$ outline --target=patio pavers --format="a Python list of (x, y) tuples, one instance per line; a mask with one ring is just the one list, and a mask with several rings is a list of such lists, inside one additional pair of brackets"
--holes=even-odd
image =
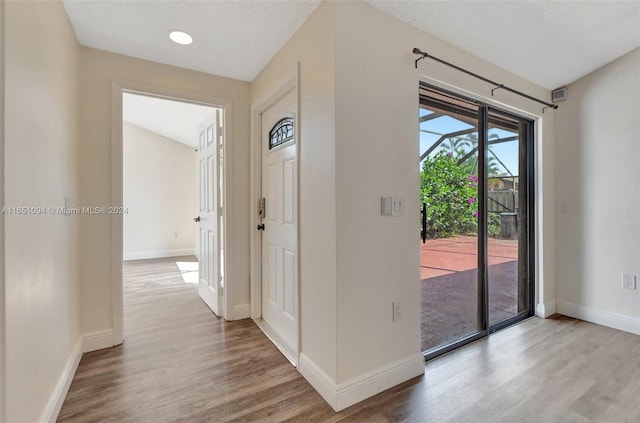
[[(478, 330), (477, 287), (477, 238), (470, 236), (429, 240), (421, 246), (421, 300), (422, 304), (421, 317), (422, 347), (424, 351), (474, 333)], [(490, 322), (496, 322), (515, 315), (517, 311), (517, 272), (518, 240), (502, 240), (490, 238), (488, 242), (489, 306)]]

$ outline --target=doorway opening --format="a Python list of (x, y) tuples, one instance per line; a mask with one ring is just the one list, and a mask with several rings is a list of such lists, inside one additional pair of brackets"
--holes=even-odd
[(534, 286), (533, 281), (533, 200), (533, 122), (475, 100), (420, 83), (420, 137), (421, 267), (421, 346), (426, 359), (432, 358), (533, 315)]
[[(120, 261), (120, 292), (114, 291), (114, 323), (120, 318), (120, 331), (124, 340), (125, 323), (128, 329), (140, 326), (140, 322), (130, 325), (132, 318), (144, 320), (144, 315), (128, 316), (125, 309), (128, 299), (146, 298), (151, 302), (174, 296), (155, 294), (172, 291), (187, 292), (200, 297), (216, 316), (225, 317), (224, 278), (226, 242), (225, 232), (225, 108), (202, 102), (144, 93), (136, 90), (119, 89), (122, 111), (120, 125), (121, 167), (120, 171), (122, 191), (120, 213), (112, 218), (120, 221), (121, 250)], [(148, 296), (139, 296), (139, 290), (148, 290)], [(116, 307), (120, 303), (120, 317)]]

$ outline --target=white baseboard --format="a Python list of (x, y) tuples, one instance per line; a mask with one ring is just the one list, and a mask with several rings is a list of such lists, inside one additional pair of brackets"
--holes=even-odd
[(89, 352), (107, 348), (109, 348), (115, 345), (113, 335), (114, 337), (113, 331), (109, 329), (110, 330), (99, 331), (87, 334), (82, 337), (82, 348), (83, 352)]
[(300, 353), (298, 360), (298, 371), (336, 412), (337, 410), (337, 384), (328, 376), (308, 357), (304, 353)]
[(123, 261), (136, 260), (162, 258), (170, 257), (187, 256), (195, 255), (195, 249), (175, 249), (173, 250), (159, 250), (136, 252), (128, 252), (123, 254)]
[(424, 357), (421, 353), (393, 363), (338, 385), (336, 412), (342, 410), (361, 401), (410, 379), (424, 374), (425, 368)]
[(232, 306), (231, 312), (227, 319), (228, 320), (237, 320), (246, 319), (251, 317), (251, 304), (243, 304), (239, 305)]
[(538, 303), (536, 306), (536, 311), (535, 313), (537, 317), (543, 318), (547, 318), (556, 313), (556, 302), (554, 299), (553, 301), (549, 301), (544, 303)]
[(63, 369), (58, 382), (55, 387), (48, 403), (41, 417), (40, 422), (43, 423), (54, 423), (57, 419), (78, 366), (82, 355), (82, 350), (83, 342), (81, 338), (77, 340), (77, 341)]
[(343, 383), (337, 384), (330, 378), (304, 354), (300, 354), (298, 369), (303, 376), (335, 411), (340, 411), (381, 392), (405, 381), (424, 374), (425, 368), (423, 355), (419, 354), (390, 364), (347, 381)]
[(635, 334), (640, 335), (640, 319), (628, 316), (610, 312), (562, 301), (557, 301), (557, 313), (579, 319), (620, 330)]

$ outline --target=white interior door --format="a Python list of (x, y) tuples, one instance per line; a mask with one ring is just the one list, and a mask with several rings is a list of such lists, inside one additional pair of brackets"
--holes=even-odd
[(297, 279), (297, 177), (295, 122), (296, 99), (295, 91), (291, 91), (262, 113), (262, 182), (261, 187), (264, 200), (264, 216), (261, 220), (262, 238), (262, 319), (275, 334), (285, 351), (294, 361), (297, 355), (297, 338), (298, 334), (297, 311), (298, 304)]
[(223, 137), (221, 110), (217, 110), (211, 121), (200, 134), (197, 153), (198, 159), (198, 207), (199, 213), (196, 219), (198, 223), (199, 265), (199, 294), (202, 299), (217, 316), (221, 316), (221, 309), (223, 289), (221, 236), (222, 232), (222, 207), (223, 193), (221, 181), (221, 174)]

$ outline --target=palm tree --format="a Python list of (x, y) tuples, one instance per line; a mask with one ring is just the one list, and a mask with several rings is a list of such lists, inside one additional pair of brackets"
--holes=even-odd
[(468, 139), (456, 137), (452, 137), (447, 139), (447, 141), (443, 143), (443, 147), (449, 152), (457, 157), (466, 154), (466, 148), (471, 148), (471, 143)]
[(487, 175), (490, 177), (496, 175), (498, 175), (500, 170), (500, 166), (497, 162), (496, 158), (494, 156), (490, 155), (487, 158), (486, 168), (487, 170)]

